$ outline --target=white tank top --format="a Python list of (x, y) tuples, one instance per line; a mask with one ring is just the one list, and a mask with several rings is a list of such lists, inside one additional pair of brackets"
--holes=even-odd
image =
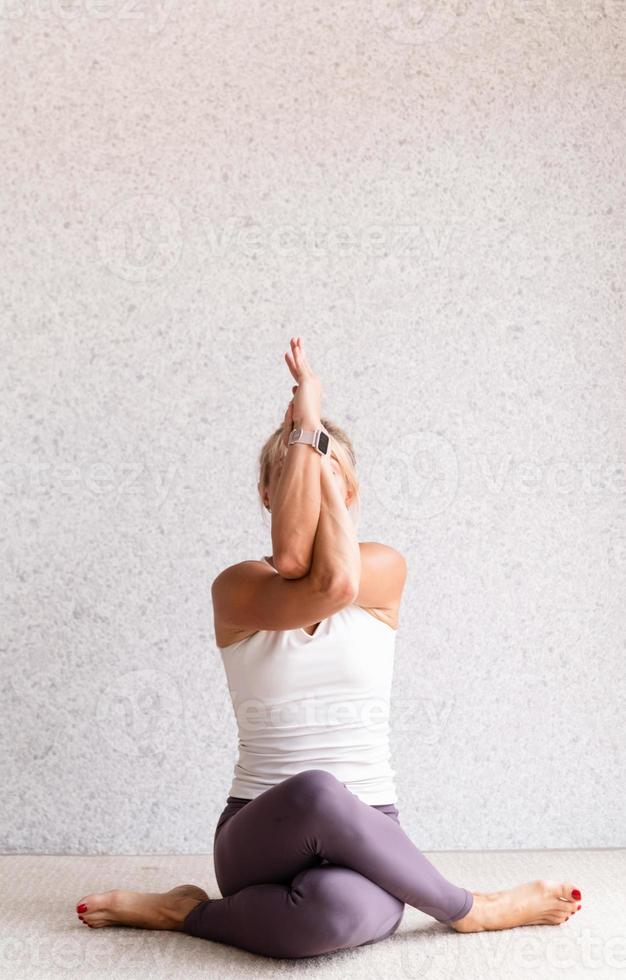
[(367, 804), (396, 803), (395, 772), (390, 765), (389, 714), (396, 631), (356, 604), (350, 604), (320, 622), (312, 636), (302, 628), (283, 630), (262, 630), (220, 649), (238, 729), (238, 756), (229, 795), (251, 799), (290, 776), (308, 769), (323, 769), (335, 775), (352, 792)]

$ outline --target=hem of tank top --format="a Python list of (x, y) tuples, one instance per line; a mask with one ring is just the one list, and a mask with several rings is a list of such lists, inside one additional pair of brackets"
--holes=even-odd
[[(226, 799), (226, 804), (233, 802), (239, 802), (246, 803), (258, 798), (263, 793), (259, 793), (256, 797), (248, 798), (244, 798), (228, 795)], [(397, 798), (391, 802), (388, 800), (383, 803), (368, 803), (368, 805), (377, 806), (393, 806), (397, 808), (398, 800)], [(363, 798), (359, 797), (357, 798), (361, 799)], [(363, 802), (367, 802), (364, 799)]]

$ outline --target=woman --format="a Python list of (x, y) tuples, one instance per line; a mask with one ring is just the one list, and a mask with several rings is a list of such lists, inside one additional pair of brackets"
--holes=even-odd
[[(161, 895), (118, 890), (85, 896), (76, 907), (81, 920), (91, 927), (118, 925), (181, 931), (266, 956), (296, 958), (377, 942), (396, 931), (407, 903), (460, 932), (496, 930), (534, 924), (560, 924), (579, 908), (580, 893), (571, 882), (535, 880), (509, 890), (492, 893), (473, 892), (446, 880), (407, 837), (400, 825), (388, 744), (388, 714), (398, 613), (406, 577), (406, 561), (392, 547), (357, 540), (355, 514), (358, 497), (352, 445), (342, 430), (321, 416), (321, 386), (306, 357), (300, 338), (292, 338), (286, 361), (296, 383), (283, 423), (262, 448), (258, 489), (264, 506), (272, 513), (272, 555), (232, 565), (219, 574), (212, 585), (216, 641), (221, 652), (239, 731), (239, 754), (229, 795), (214, 832), (214, 864), (222, 898), (212, 899), (196, 885), (181, 885)], [(304, 442), (287, 443), (291, 429), (324, 430), (331, 437), (326, 455)]]

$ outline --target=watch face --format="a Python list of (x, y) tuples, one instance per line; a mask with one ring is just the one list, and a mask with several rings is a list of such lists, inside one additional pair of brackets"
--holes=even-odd
[(319, 435), (318, 443), (318, 447), (321, 452), (325, 454), (327, 453), (329, 444), (329, 439), (328, 434), (322, 431)]

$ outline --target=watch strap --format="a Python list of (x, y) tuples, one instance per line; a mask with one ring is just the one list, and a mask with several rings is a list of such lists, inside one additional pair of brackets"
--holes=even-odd
[[(310, 445), (321, 455), (328, 455), (330, 450), (330, 437), (326, 430), (322, 427), (314, 430), (307, 430), (300, 427), (296, 427), (291, 431), (288, 441), (288, 445), (299, 443)], [(319, 448), (320, 439), (323, 439), (324, 450)]]
[(300, 443), (310, 445), (314, 445), (316, 432), (318, 430), (306, 430), (300, 427), (292, 429), (289, 439), (289, 444)]

